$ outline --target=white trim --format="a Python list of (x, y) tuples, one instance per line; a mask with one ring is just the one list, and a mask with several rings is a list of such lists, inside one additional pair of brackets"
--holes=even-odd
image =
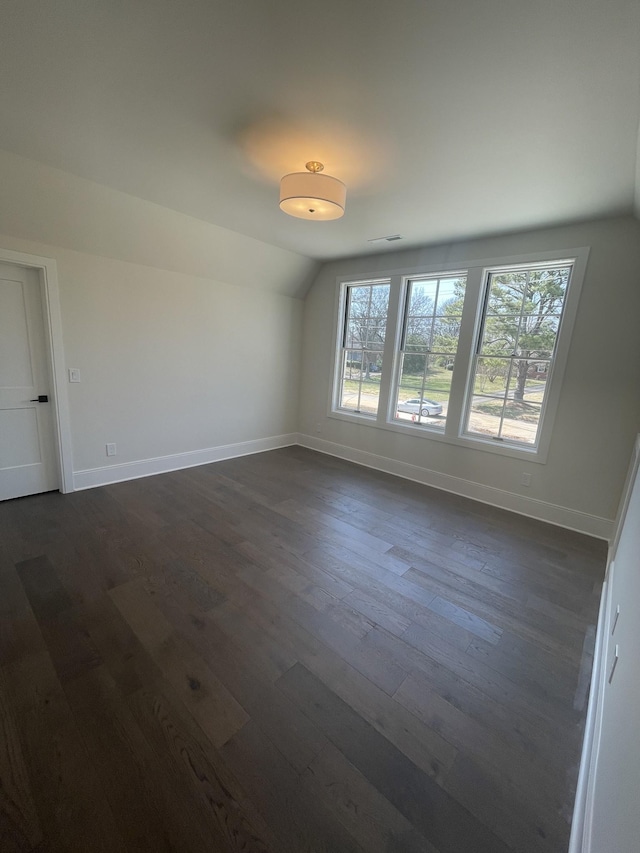
[[(450, 269), (456, 272), (462, 272), (473, 267), (491, 268), (498, 267), (510, 267), (524, 263), (543, 263), (561, 258), (570, 258), (577, 257), (577, 253), (583, 252), (586, 247), (579, 247), (539, 252), (527, 252), (514, 255), (498, 256), (491, 258), (458, 258), (453, 251), (454, 256), (443, 262), (427, 264), (414, 264), (410, 266), (396, 267), (390, 267), (376, 271), (375, 275), (368, 277), (366, 272), (345, 274), (336, 276), (336, 284), (344, 283), (348, 284), (362, 282), (367, 283), (383, 281), (395, 275), (414, 277), (422, 275), (435, 275), (441, 273), (448, 273)], [(362, 263), (366, 262), (366, 258), (358, 258)], [(413, 251), (409, 249), (400, 251), (407, 252)]]
[(529, 517), (609, 541), (614, 525), (611, 520), (524, 496), (386, 457), (301, 433), (297, 442), (302, 446), (368, 467), (517, 513)]
[(355, 420), (361, 426), (394, 432), (420, 439), (440, 441), (449, 444), (467, 448), (521, 459), (533, 464), (545, 464), (545, 460), (540, 458), (535, 448), (528, 449), (500, 443), (480, 437), (471, 439), (464, 436), (448, 435), (427, 425), (420, 425), (400, 421), (380, 423), (374, 415), (369, 416), (362, 414), (346, 413), (342, 411), (329, 411), (327, 417), (353, 424)]
[(282, 435), (225, 445), (199, 450), (185, 452), (159, 457), (90, 469), (75, 471), (73, 475), (74, 490), (81, 490), (188, 468), (228, 459), (276, 449), (296, 444), (298, 437), (296, 433)]
[(70, 419), (66, 383), (63, 339), (56, 260), (0, 248), (0, 261), (34, 269), (38, 272), (40, 280), (47, 353), (49, 362), (51, 385), (50, 390), (58, 470), (58, 484), (61, 492), (66, 493), (73, 490), (72, 448)]

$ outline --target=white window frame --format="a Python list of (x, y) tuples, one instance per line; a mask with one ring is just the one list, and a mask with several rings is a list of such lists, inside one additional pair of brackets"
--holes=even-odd
[[(585, 272), (589, 253), (588, 246), (549, 252), (538, 252), (519, 255), (388, 270), (337, 278), (336, 283), (336, 332), (327, 416), (334, 419), (412, 436), (419, 440), (440, 441), (472, 449), (544, 464), (547, 458)], [(475, 349), (480, 331), (484, 307), (484, 296), (490, 272), (502, 269), (547, 263), (572, 264), (572, 271), (559, 329), (555, 354), (547, 380), (548, 388), (541, 413), (537, 446), (529, 446), (499, 441), (464, 431), (469, 391), (472, 387)], [(400, 347), (408, 280), (422, 277), (467, 275), (458, 351), (454, 366), (445, 428), (399, 421), (394, 417), (395, 389), (399, 372)], [(340, 385), (341, 345), (344, 326), (346, 290), (349, 284), (390, 282), (389, 308), (381, 374), (379, 403), (377, 416), (340, 410), (338, 396)]]

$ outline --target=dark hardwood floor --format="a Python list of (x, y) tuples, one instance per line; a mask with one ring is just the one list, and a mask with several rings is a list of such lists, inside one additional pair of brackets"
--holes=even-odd
[(4, 851), (219, 851), (427, 853), (565, 853), (567, 846), (586, 707), (595, 624), (605, 561), (604, 543), (295, 447), (64, 496), (53, 493), (0, 504), (0, 850)]

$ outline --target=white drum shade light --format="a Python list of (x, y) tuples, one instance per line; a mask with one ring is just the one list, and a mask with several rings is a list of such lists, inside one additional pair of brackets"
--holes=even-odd
[(341, 181), (328, 175), (320, 174), (324, 167), (322, 163), (310, 160), (306, 165), (307, 172), (298, 172), (285, 175), (280, 181), (280, 208), (286, 213), (294, 217), (312, 220), (330, 220), (342, 217), (345, 211), (346, 187)]

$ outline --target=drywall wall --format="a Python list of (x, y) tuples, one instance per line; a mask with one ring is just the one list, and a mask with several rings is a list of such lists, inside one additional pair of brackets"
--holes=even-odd
[[(389, 469), (532, 515), (606, 537), (610, 534), (626, 471), (629, 454), (640, 423), (640, 353), (638, 331), (640, 312), (640, 224), (631, 216), (466, 242), (336, 261), (323, 266), (306, 299), (300, 429), (303, 443), (373, 464), (379, 460)], [(338, 276), (376, 276), (388, 271), (450, 262), (462, 265), (468, 260), (493, 259), (527, 253), (569, 250), (583, 245), (591, 248), (547, 463), (542, 465), (433, 440), (423, 435), (403, 435), (359, 423), (351, 423), (328, 417), (336, 317), (336, 283)], [(529, 489), (520, 484), (523, 470), (534, 472)]]
[(637, 618), (637, 611), (640, 604), (640, 472), (638, 468), (640, 437), (637, 443), (629, 486), (628, 502), (613, 560), (609, 567), (605, 613), (599, 628), (602, 651), (590, 702), (596, 708), (594, 732), (587, 731), (587, 737), (593, 734), (593, 747), (584, 751), (590, 759), (587, 775), (585, 818), (573, 830), (571, 853), (600, 853), (605, 850), (620, 853), (637, 853), (640, 834), (640, 812), (638, 808), (638, 794), (640, 790), (640, 728), (638, 724), (638, 709), (640, 705), (640, 624)]
[[(89, 485), (163, 469), (152, 465), (121, 470), (121, 466), (171, 456), (170, 468), (209, 460), (195, 452), (253, 441), (260, 450), (262, 441), (297, 431), (300, 339), (303, 302), (272, 292), (97, 256), (4, 235), (0, 237), (0, 248), (53, 258), (57, 263), (62, 319), (65, 368), (79, 368), (82, 382), (68, 384), (74, 472), (98, 469), (90, 479), (80, 478), (75, 485)], [(105, 443), (116, 442), (118, 456), (106, 458)]]
[[(216, 447), (222, 455), (262, 448), (267, 440), (296, 433), (302, 301), (317, 264), (301, 256), (7, 152), (0, 151), (0, 248), (53, 258), (57, 263), (62, 319), (65, 366), (80, 369), (82, 382), (67, 385), (74, 467), (76, 487), (214, 459)], [(117, 456), (106, 459), (105, 443), (117, 444)]]
[(640, 133), (639, 131), (636, 158), (636, 173), (635, 182), (634, 205), (635, 216), (640, 219)]
[(253, 288), (261, 292), (272, 292), (303, 297), (319, 265), (306, 257), (160, 206), (31, 160), (0, 150), (0, 233), (84, 252)]

